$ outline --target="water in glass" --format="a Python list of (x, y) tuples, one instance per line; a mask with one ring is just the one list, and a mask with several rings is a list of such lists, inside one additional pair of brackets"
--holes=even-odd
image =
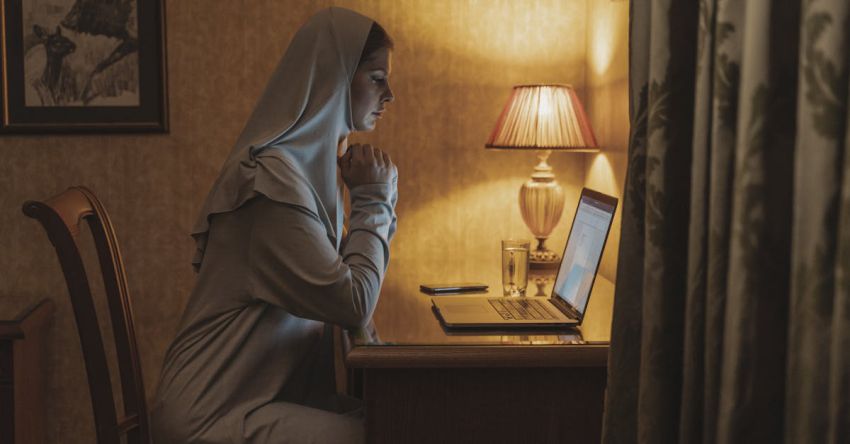
[(527, 285), (529, 248), (526, 243), (525, 247), (521, 245), (511, 246), (504, 246), (502, 250), (502, 278), (504, 293), (505, 296), (524, 296)]

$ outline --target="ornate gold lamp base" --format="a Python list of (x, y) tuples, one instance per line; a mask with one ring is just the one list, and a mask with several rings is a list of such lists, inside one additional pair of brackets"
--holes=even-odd
[(530, 252), (529, 259), (529, 267), (534, 268), (542, 269), (549, 268), (555, 268), (560, 264), (561, 258), (559, 254), (547, 248), (544, 244), (546, 238), (537, 238), (538, 242), (536, 249)]
[(519, 194), (519, 203), (523, 219), (538, 241), (537, 247), (534, 251), (530, 252), (529, 265), (531, 269), (554, 268), (558, 266), (561, 259), (559, 254), (546, 248), (544, 244), (561, 217), (565, 199), (563, 188), (556, 182), (551, 166), (546, 163), (551, 151), (546, 150), (538, 152), (539, 163), (535, 168), (530, 180), (523, 185)]

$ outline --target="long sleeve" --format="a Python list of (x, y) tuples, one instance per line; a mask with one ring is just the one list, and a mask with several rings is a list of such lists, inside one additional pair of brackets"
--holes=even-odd
[(355, 187), (351, 190), (351, 213), (348, 236), (340, 254), (333, 246), (322, 223), (316, 215), (300, 207), (278, 203), (265, 198), (259, 204), (249, 243), (250, 292), (253, 297), (278, 306), (297, 316), (337, 324), (349, 328), (359, 327), (368, 322), (374, 310), (389, 259), (389, 241), (395, 229), (395, 207), (396, 193), (394, 184), (369, 184)]

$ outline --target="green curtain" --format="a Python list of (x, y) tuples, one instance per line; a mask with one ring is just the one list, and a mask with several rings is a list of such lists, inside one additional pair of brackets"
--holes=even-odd
[(630, 104), (631, 132), (609, 362), (603, 443), (850, 443), (850, 99), (850, 0), (632, 0), (630, 31)]

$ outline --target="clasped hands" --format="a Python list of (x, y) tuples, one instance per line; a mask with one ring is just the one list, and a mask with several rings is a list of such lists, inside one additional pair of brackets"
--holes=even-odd
[(396, 181), (398, 173), (396, 165), (392, 161), (387, 153), (369, 144), (352, 144), (347, 150), (337, 161), (340, 168), (342, 178), (346, 185), (350, 189), (359, 185), (381, 183), (392, 183)]

